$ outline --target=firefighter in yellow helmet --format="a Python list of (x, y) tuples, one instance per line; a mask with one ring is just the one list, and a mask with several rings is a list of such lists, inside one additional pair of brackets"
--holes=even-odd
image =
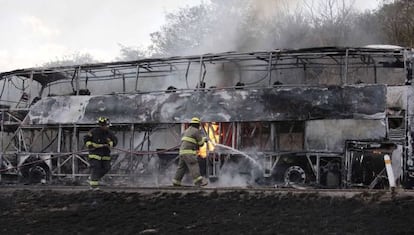
[(110, 152), (111, 152), (110, 148), (116, 146), (117, 142), (117, 138), (109, 129), (109, 119), (105, 117), (99, 117), (97, 121), (98, 127), (91, 130), (84, 136), (84, 140), (85, 146), (89, 149), (89, 153), (88, 157), (90, 165), (91, 173), (90, 171), (89, 183), (91, 188), (98, 188), (100, 179), (109, 171), (111, 167), (110, 163), (111, 159)]
[(200, 172), (197, 155), (197, 151), (207, 140), (200, 128), (201, 121), (198, 117), (193, 117), (190, 122), (189, 126), (184, 132), (183, 136), (181, 140), (181, 144), (179, 152), (179, 159), (178, 168), (174, 177), (173, 182), (173, 186), (181, 186), (181, 182), (183, 177), (184, 177), (185, 173), (189, 172), (193, 180), (193, 183), (197, 186), (204, 186), (208, 184), (207, 180), (204, 179), (200, 174)]

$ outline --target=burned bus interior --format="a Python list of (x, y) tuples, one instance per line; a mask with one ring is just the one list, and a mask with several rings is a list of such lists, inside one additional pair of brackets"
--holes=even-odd
[(291, 185), (303, 185), (320, 188), (383, 188), (388, 186), (384, 162), (384, 154), (391, 156), (392, 166), (400, 187), (412, 188), (414, 179), (413, 146), (413, 70), (414, 53), (412, 49), (393, 46), (370, 46), (366, 47), (332, 47), (272, 50), (268, 51), (215, 53), (192, 56), (182, 56), (69, 66), (29, 68), (0, 73), (1, 97), (1, 117), (0, 182), (48, 183), (55, 184), (82, 182), (88, 174), (87, 152), (81, 139), (95, 124), (96, 117), (103, 116), (110, 118), (112, 129), (119, 140), (119, 145), (113, 149), (112, 169), (108, 177), (118, 185), (157, 186), (169, 184), (176, 165), (181, 135), (193, 115), (201, 118), (203, 131), (211, 141), (199, 150), (200, 171), (216, 186), (244, 186), (265, 185), (287, 187)]

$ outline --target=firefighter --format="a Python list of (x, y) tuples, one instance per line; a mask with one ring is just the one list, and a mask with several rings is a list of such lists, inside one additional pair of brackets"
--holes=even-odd
[(200, 172), (197, 155), (197, 151), (206, 141), (207, 143), (207, 138), (203, 136), (203, 134), (200, 128), (200, 119), (196, 117), (193, 117), (190, 122), (189, 127), (185, 131), (181, 140), (181, 144), (179, 152), (179, 159), (178, 168), (176, 172), (175, 176), (173, 180), (173, 186), (181, 186), (181, 181), (185, 174), (185, 173), (189, 172), (193, 180), (194, 185), (199, 186), (204, 186), (208, 184), (207, 180), (204, 179), (200, 174)]
[(111, 152), (110, 148), (116, 146), (117, 142), (117, 138), (109, 129), (109, 119), (105, 117), (99, 117), (97, 121), (98, 127), (91, 130), (84, 136), (84, 140), (85, 146), (89, 149), (89, 153), (88, 157), (90, 165), (91, 170), (89, 180), (89, 184), (91, 188), (96, 189), (99, 187), (99, 182), (102, 177), (109, 171), (111, 167), (110, 163), (111, 159), (110, 152)]

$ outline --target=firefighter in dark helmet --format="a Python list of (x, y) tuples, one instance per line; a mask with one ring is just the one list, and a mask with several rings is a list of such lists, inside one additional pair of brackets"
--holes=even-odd
[(111, 166), (111, 158), (110, 154), (111, 152), (110, 148), (116, 146), (117, 142), (117, 138), (109, 129), (109, 119), (105, 117), (99, 117), (97, 121), (98, 127), (91, 129), (88, 134), (84, 136), (84, 142), (85, 146), (89, 149), (89, 153), (88, 157), (90, 165), (91, 173), (90, 171), (89, 183), (92, 188), (98, 188), (100, 179), (110, 170)]
[(183, 136), (181, 140), (181, 144), (179, 152), (179, 159), (178, 168), (174, 177), (173, 182), (173, 186), (181, 186), (181, 181), (186, 173), (189, 172), (193, 180), (193, 183), (198, 186), (204, 186), (208, 184), (207, 180), (204, 179), (200, 174), (200, 172), (197, 155), (197, 150), (208, 140), (204, 136), (200, 128), (200, 119), (196, 117), (193, 117), (190, 122), (189, 126), (184, 132)]

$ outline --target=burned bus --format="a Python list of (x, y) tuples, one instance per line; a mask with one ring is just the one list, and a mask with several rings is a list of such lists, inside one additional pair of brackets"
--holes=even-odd
[(199, 150), (202, 173), (218, 186), (232, 186), (232, 180), (242, 179), (244, 185), (287, 185), (300, 184), (323, 188), (383, 188), (388, 184), (383, 155), (390, 155), (395, 177), (399, 186), (408, 188), (412, 187), (414, 177), (413, 148), (413, 74), (414, 50), (393, 46), (369, 46), (364, 47), (329, 47), (247, 52), (232, 52), (162, 58), (148, 58), (139, 60), (55, 67), (23, 69), (0, 73), (2, 85), (1, 100), (1, 129), (0, 170), (2, 182), (21, 181), (58, 183), (79, 180), (88, 175), (87, 153), (82, 142), (83, 135), (94, 126), (97, 117), (104, 116), (110, 119), (112, 128), (120, 141), (118, 147), (113, 149), (112, 169), (109, 176), (120, 184), (137, 185), (169, 185), (177, 157), (181, 134), (192, 116), (202, 118), (204, 132), (211, 142)]

